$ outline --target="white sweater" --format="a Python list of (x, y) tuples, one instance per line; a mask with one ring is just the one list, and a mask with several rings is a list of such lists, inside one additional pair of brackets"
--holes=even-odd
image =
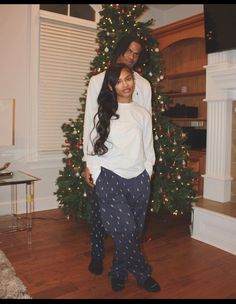
[[(103, 72), (91, 77), (88, 87), (87, 94), (85, 112), (84, 122), (83, 139), (83, 151), (84, 155), (83, 157), (83, 161), (87, 161), (87, 154), (88, 148), (89, 134), (93, 127), (93, 119), (95, 114), (97, 113), (98, 107), (97, 99), (101, 89), (105, 74), (105, 72)], [(151, 103), (151, 87), (149, 82), (144, 78), (136, 72), (134, 72), (135, 84), (135, 89), (133, 95), (133, 101), (139, 104), (145, 108), (152, 114)]]
[[(87, 155), (87, 167), (89, 168), (95, 184), (102, 167), (104, 167), (114, 172), (120, 176), (129, 179), (137, 176), (146, 169), (150, 177), (152, 173), (155, 160), (155, 154), (153, 146), (152, 119), (151, 114), (146, 109), (134, 102), (129, 103), (119, 103), (117, 112), (116, 113), (120, 115), (118, 119), (112, 118), (110, 124), (110, 132), (107, 140), (105, 144), (108, 148), (108, 152), (101, 156), (93, 155)], [(89, 139), (88, 148), (89, 152), (93, 151), (92, 143)], [(96, 130), (95, 129), (91, 134), (92, 141), (96, 135)]]

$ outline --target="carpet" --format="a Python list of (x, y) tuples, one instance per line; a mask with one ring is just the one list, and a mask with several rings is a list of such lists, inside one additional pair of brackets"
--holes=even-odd
[(27, 288), (26, 288), (21, 280), (17, 277), (14, 269), (10, 262), (7, 258), (5, 254), (0, 250), (0, 299), (31, 299), (27, 292)]

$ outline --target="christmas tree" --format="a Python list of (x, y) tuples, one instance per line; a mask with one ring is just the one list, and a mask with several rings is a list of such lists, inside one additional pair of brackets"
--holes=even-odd
[[(136, 67), (136, 71), (150, 81), (153, 91), (152, 105), (153, 109), (153, 126), (154, 144), (156, 155), (156, 163), (154, 167), (154, 175), (152, 179), (152, 190), (149, 211), (156, 213), (162, 205), (173, 214), (182, 214), (186, 211), (190, 211), (190, 205), (194, 201), (196, 193), (195, 189), (195, 185), (198, 181), (197, 176), (187, 165), (189, 156), (187, 148), (184, 142), (186, 138), (181, 128), (176, 126), (170, 122), (169, 118), (163, 115), (169, 107), (171, 100), (166, 97), (161, 95), (158, 91), (159, 82), (164, 78), (159, 51), (158, 44), (156, 40), (151, 34), (150, 26), (154, 20), (143, 22), (136, 21), (146, 9), (146, 5), (136, 4), (103, 4), (100, 13), (101, 17), (97, 27), (98, 31), (97, 38), (98, 48), (96, 49), (97, 55), (91, 63), (90, 71), (86, 77), (86, 87), (88, 84), (90, 77), (105, 70), (109, 64), (112, 50), (116, 43), (124, 33), (135, 32), (145, 41), (146, 55), (141, 66)], [(57, 189), (56, 194), (59, 205), (68, 217), (75, 211), (78, 219), (82, 219), (90, 221), (90, 202), (91, 188), (88, 187), (81, 175), (85, 165), (82, 160), (83, 154), (83, 125), (86, 94), (86, 89), (80, 100), (81, 107), (78, 110), (78, 116), (76, 120), (69, 119), (69, 122), (62, 125), (62, 130), (66, 139), (63, 145), (65, 155), (63, 159), (64, 169), (59, 172), (59, 176), (56, 181)]]

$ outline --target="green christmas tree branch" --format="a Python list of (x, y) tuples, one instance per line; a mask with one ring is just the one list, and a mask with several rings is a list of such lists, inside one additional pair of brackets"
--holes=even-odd
[[(149, 209), (152, 212), (157, 213), (161, 206), (168, 210), (173, 214), (182, 214), (190, 210), (191, 203), (195, 201), (196, 193), (195, 187), (198, 182), (197, 173), (192, 171), (187, 165), (189, 160), (188, 147), (184, 144), (186, 137), (181, 128), (174, 125), (168, 118), (163, 115), (171, 103), (170, 99), (164, 96), (159, 93), (159, 84), (164, 77), (157, 40), (151, 34), (151, 29), (149, 28), (153, 21), (142, 22), (136, 21), (146, 9), (146, 5), (136, 4), (103, 4), (100, 13), (101, 18), (97, 26), (98, 31), (97, 38), (98, 48), (96, 49), (97, 55), (90, 64), (90, 70), (85, 78), (86, 86), (92, 76), (105, 70), (109, 64), (112, 50), (116, 43), (124, 33), (135, 32), (145, 41), (146, 53), (147, 54), (142, 65), (136, 67), (136, 71), (150, 81), (153, 91), (152, 105), (153, 109), (153, 124), (154, 146), (156, 154), (156, 163), (154, 167), (154, 174), (151, 183), (152, 188)], [(81, 175), (84, 169), (83, 156), (83, 125), (85, 104), (87, 88), (84, 93), (80, 98), (80, 103), (81, 107), (78, 110), (78, 116), (76, 120), (69, 119), (68, 123), (62, 125), (65, 141), (62, 146), (64, 154), (63, 160), (64, 168), (60, 170), (59, 175), (56, 181), (57, 190), (55, 193), (60, 206), (68, 217), (73, 214), (76, 214), (78, 220), (85, 220), (90, 223), (91, 197), (91, 190), (87, 185)]]

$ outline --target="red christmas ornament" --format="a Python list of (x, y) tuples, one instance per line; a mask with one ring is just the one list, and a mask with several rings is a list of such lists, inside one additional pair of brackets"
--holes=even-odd
[(140, 67), (136, 69), (137, 74), (138, 73), (141, 73), (142, 71), (142, 69)]
[(67, 143), (68, 145), (69, 141), (68, 138), (67, 140), (66, 138), (65, 143)]
[(80, 141), (76, 143), (76, 147), (79, 148), (80, 148), (81, 142)]
[(118, 10), (119, 8), (119, 4), (115, 4), (115, 9)]
[(68, 168), (69, 167), (72, 167), (72, 162), (69, 160), (67, 163)]
[(199, 178), (196, 178), (192, 179), (192, 184), (195, 185), (199, 183)]
[(125, 12), (124, 8), (122, 8), (121, 13), (124, 14)]
[(146, 38), (145, 36), (144, 41), (147, 41), (147, 37)]

